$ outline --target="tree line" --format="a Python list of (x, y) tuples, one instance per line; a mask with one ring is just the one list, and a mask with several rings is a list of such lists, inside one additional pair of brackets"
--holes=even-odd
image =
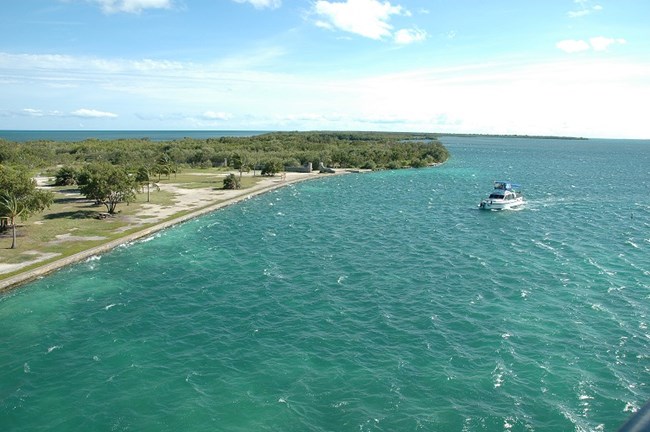
[(148, 164), (164, 155), (176, 166), (203, 167), (227, 166), (237, 169), (240, 162), (260, 166), (269, 161), (274, 161), (285, 167), (300, 166), (310, 162), (317, 167), (319, 163), (335, 168), (389, 169), (424, 166), (446, 160), (448, 153), (432, 134), (365, 132), (277, 132), (247, 137), (225, 137), (201, 139), (190, 138), (168, 141), (152, 141), (145, 138), (108, 140), (88, 139), (80, 142), (48, 141), (44, 140), (21, 143), (0, 140), (0, 163), (25, 166), (31, 168), (41, 168), (59, 165), (77, 165), (94, 162), (103, 162), (132, 168)]

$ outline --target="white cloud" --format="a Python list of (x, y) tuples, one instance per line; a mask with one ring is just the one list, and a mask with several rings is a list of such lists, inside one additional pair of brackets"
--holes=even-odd
[(73, 116), (85, 118), (114, 118), (118, 117), (117, 114), (91, 109), (82, 108), (71, 112), (72, 117)]
[[(642, 116), (633, 101), (642, 99), (646, 95), (650, 95), (649, 64), (637, 64), (579, 58), (556, 63), (516, 64), (493, 64), (473, 65), (464, 68), (435, 69), (372, 77), (357, 85), (360, 90), (359, 102), (355, 103), (357, 113), (377, 124), (379, 120), (403, 119), (402, 125), (414, 124), (409, 130), (432, 130), (452, 132), (477, 131), (484, 133), (519, 133), (523, 131), (532, 135), (567, 135), (601, 137), (648, 137), (650, 128), (641, 121)], [(591, 103), (595, 94), (602, 103)]]
[(45, 114), (41, 111), (43, 110), (28, 108), (26, 108), (22, 110), (22, 112), (23, 114), (36, 117), (40, 117), (44, 115)]
[(257, 9), (261, 9), (266, 8), (275, 9), (281, 7), (282, 1), (280, 0), (234, 0), (235, 2), (240, 3), (249, 3)]
[(420, 42), (426, 40), (428, 35), (427, 32), (420, 29), (415, 28), (413, 29), (402, 29), (396, 32), (394, 36), (395, 42), (399, 44), (410, 44), (416, 42)]
[(139, 13), (146, 9), (170, 9), (172, 6), (172, 0), (92, 0), (101, 6), (103, 12), (110, 14), (119, 12), (130, 13)]
[(610, 45), (615, 44), (624, 44), (626, 43), (625, 39), (620, 38), (616, 39), (604, 37), (600, 36), (601, 37), (594, 37), (589, 39), (592, 48), (596, 51), (605, 51)]
[(26, 108), (16, 114), (23, 116), (36, 117), (62, 117), (64, 114), (59, 111), (44, 111), (40, 109)]
[(590, 45), (586, 41), (582, 40), (575, 40), (569, 39), (567, 40), (563, 40), (557, 43), (556, 47), (568, 53), (573, 53), (577, 52), (586, 51), (590, 49)]
[(333, 29), (337, 28), (341, 30), (377, 40), (390, 36), (392, 32), (392, 26), (388, 23), (392, 15), (408, 15), (409, 13), (400, 6), (394, 6), (388, 1), (383, 2), (376, 0), (347, 0), (343, 2), (332, 2), (324, 0), (317, 0), (314, 5), (314, 13), (323, 18), (316, 23), (321, 27)]
[(571, 18), (576, 18), (588, 15), (590, 12), (589, 10), (583, 9), (582, 10), (574, 11), (570, 11), (566, 14)]
[(228, 120), (232, 118), (232, 114), (224, 112), (207, 111), (203, 113), (202, 117), (207, 120)]
[[(470, 64), (410, 71), (406, 64), (402, 73), (382, 74), (379, 70), (349, 77), (324, 73), (262, 73), (254, 63), (242, 67), (211, 63), (180, 62), (175, 68), (141, 68), (138, 61), (67, 56), (0, 54), (0, 71), (18, 81), (2, 88), (4, 111), (0, 110), (0, 128), (76, 128), (79, 121), (110, 121), (110, 125), (122, 129), (177, 129), (222, 127), (255, 130), (323, 130), (410, 130), (469, 133), (515, 133), (642, 138), (650, 137), (650, 129), (635, 101), (650, 99), (650, 62), (625, 62), (605, 56), (568, 56), (557, 62)], [(64, 91), (48, 87), (51, 82), (74, 82), (76, 87)], [(593, 104), (595, 94), (601, 103)]]
[(135, 69), (140, 71), (147, 72), (158, 70), (182, 70), (183, 66), (181, 63), (173, 61), (161, 61), (149, 59), (145, 59), (133, 62)]
[(58, 110), (52, 110), (46, 111), (41, 109), (29, 108), (25, 108), (14, 114), (22, 116), (35, 117), (71, 117), (94, 118), (115, 118), (119, 115), (110, 112), (106, 112), (92, 109), (86, 109), (84, 108), (73, 111), (68, 114), (66, 114)]
[(574, 3), (578, 5), (579, 9), (567, 12), (568, 18), (578, 18), (589, 15), (589, 14), (603, 10), (603, 7), (600, 5), (589, 6), (590, 0), (575, 0)]
[(592, 49), (595, 51), (604, 51), (614, 44), (625, 44), (626, 40), (622, 38), (609, 38), (600, 36), (590, 38), (588, 42), (584, 40), (574, 40), (570, 39), (561, 41), (556, 44), (556, 47), (568, 53), (573, 53), (585, 51)]
[[(154, 73), (163, 73), (174, 74), (192, 65), (175, 61), (144, 59), (139, 60), (111, 59), (88, 57), (79, 57), (67, 55), (45, 54), (12, 54), (0, 51), (0, 68), (5, 70), (38, 68), (41, 72), (54, 71), (62, 72), (67, 71), (74, 72), (86, 70), (94, 73), (113, 74), (125, 72)], [(64, 86), (69, 86), (70, 83), (62, 82), (55, 83), (51, 85)], [(68, 80), (73, 79), (62, 74), (61, 80)]]

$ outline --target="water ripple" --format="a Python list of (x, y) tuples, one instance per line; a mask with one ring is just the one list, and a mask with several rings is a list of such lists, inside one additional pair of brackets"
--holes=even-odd
[[(2, 326), (0, 424), (23, 430), (351, 430), (614, 430), (649, 398), (647, 378), (650, 371), (648, 290), (650, 206), (646, 204), (648, 184), (639, 167), (648, 148), (619, 146), (616, 159), (602, 142), (503, 141), (477, 138), (469, 145), (459, 137), (450, 146), (455, 157), (442, 167), (337, 177), (286, 188), (228, 208), (46, 278), (0, 299)], [(505, 174), (526, 183), (529, 206), (520, 212), (480, 212), (475, 207), (492, 180)], [(646, 186), (615, 195), (617, 180)]]

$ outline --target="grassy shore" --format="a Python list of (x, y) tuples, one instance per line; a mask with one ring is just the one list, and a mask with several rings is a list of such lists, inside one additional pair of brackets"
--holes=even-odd
[(11, 229), (0, 237), (0, 292), (11, 289), (63, 267), (109, 250), (124, 243), (140, 238), (184, 221), (265, 192), (296, 182), (324, 176), (317, 173), (288, 173), (284, 176), (266, 177), (243, 174), (241, 190), (224, 190), (222, 186), (224, 177), (231, 172), (215, 169), (188, 171), (168, 179), (164, 178), (158, 183), (161, 190), (141, 191), (137, 196), (137, 200), (129, 205), (123, 204), (118, 205), (119, 214), (105, 218), (99, 218), (107, 209), (102, 205), (98, 205), (79, 194), (77, 187), (52, 187), (49, 179), (39, 178), (39, 184), (55, 193), (54, 204), (47, 210), (18, 225), (17, 249), (11, 249)]

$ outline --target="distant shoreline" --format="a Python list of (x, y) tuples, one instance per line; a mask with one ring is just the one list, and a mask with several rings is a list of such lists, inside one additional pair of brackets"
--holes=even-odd
[(110, 140), (133, 139), (141, 139), (158, 142), (159, 141), (169, 141), (178, 140), (186, 138), (199, 139), (204, 139), (226, 137), (247, 137), (265, 134), (272, 131), (234, 130), (213, 131), (209, 130), (156, 130), (0, 130), (0, 139), (16, 142), (42, 141), (75, 142), (87, 140)]
[(298, 175), (292, 179), (280, 180), (274, 184), (256, 185), (251, 188), (238, 190), (240, 193), (232, 198), (201, 208), (184, 215), (176, 217), (106, 243), (54, 261), (30, 270), (25, 271), (5, 279), (0, 280), (0, 295), (8, 292), (34, 280), (45, 276), (67, 266), (81, 262), (91, 257), (111, 251), (117, 247), (140, 239), (187, 221), (213, 212), (259, 195), (267, 193), (289, 185), (308, 180), (351, 173), (355, 171), (338, 170), (334, 173), (328, 174), (311, 173)]
[[(194, 139), (204, 139), (226, 137), (247, 137), (271, 133), (276, 131), (256, 130), (0, 130), (0, 139), (17, 142), (40, 141), (68, 141), (73, 142), (96, 139), (101, 140), (142, 139), (153, 141), (169, 141), (187, 138)], [(430, 133), (440, 137), (450, 136), (455, 137), (516, 138), (545, 139), (587, 140), (590, 138), (580, 137), (544, 135), (508, 134), (482, 134), (460, 133), (436, 133)]]
[(455, 133), (448, 133), (446, 134), (437, 134), (438, 138), (447, 136), (450, 137), (466, 137), (479, 138), (483, 137), (488, 138), (509, 138), (532, 139), (541, 139), (564, 140), (589, 140), (589, 138), (583, 137), (562, 136), (546, 135), (532, 135), (510, 134), (499, 134), (495, 135), (491, 134), (477, 134)]

